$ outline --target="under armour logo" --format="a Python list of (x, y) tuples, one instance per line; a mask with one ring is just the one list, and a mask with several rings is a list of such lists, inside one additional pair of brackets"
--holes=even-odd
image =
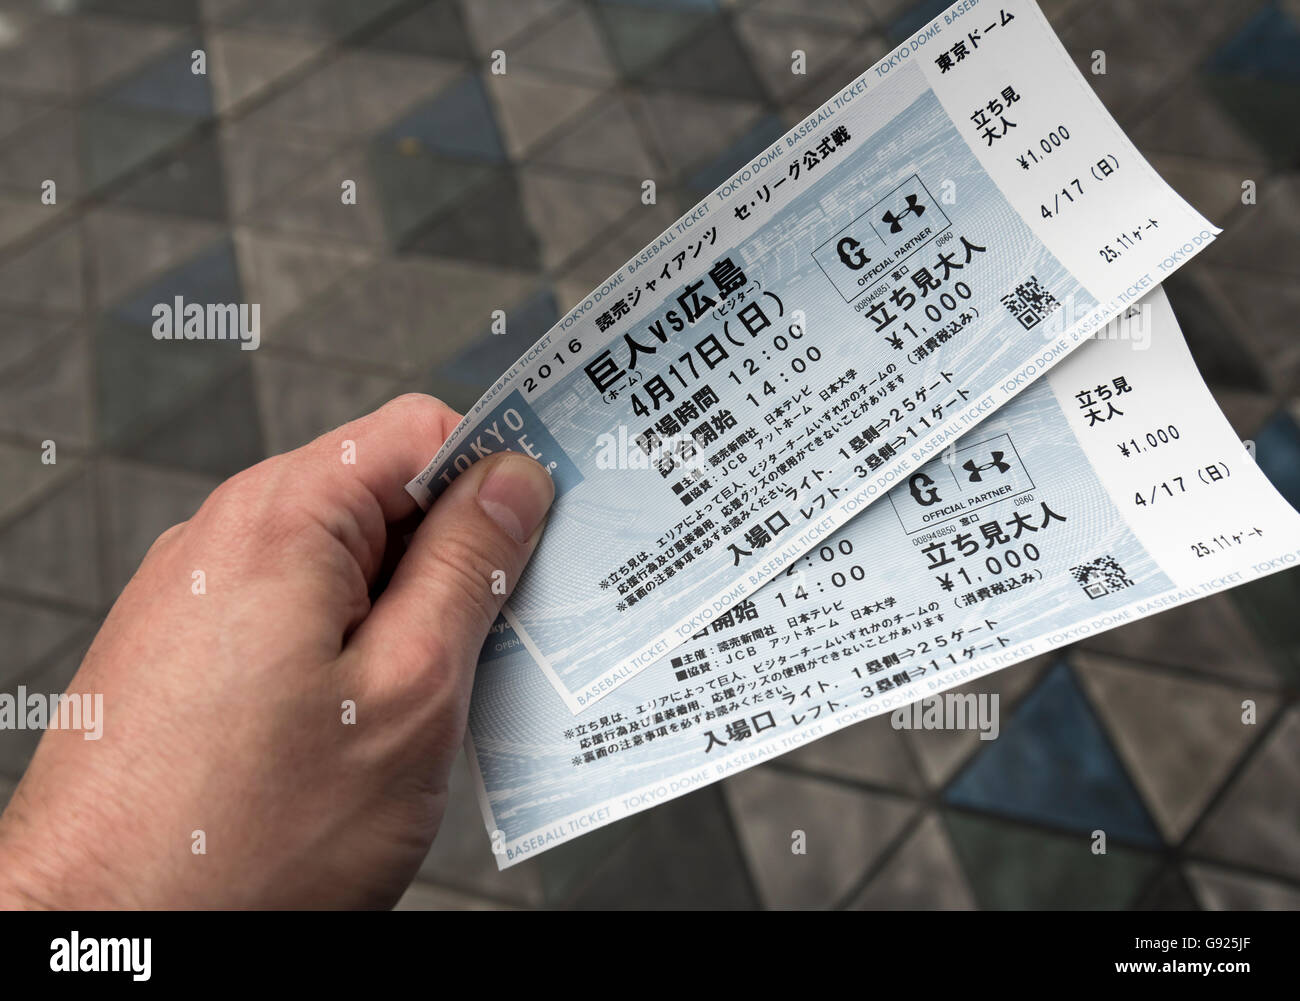
[(907, 205), (900, 215), (888, 210), (882, 217), (882, 221), (890, 224), (890, 233), (898, 233), (902, 231), (901, 218), (910, 212), (919, 217), (925, 212), (925, 206), (918, 204), (918, 196), (910, 193), (906, 198)]
[(969, 481), (977, 483), (982, 481), (982, 472), (996, 467), (998, 473), (1005, 473), (1010, 469), (1010, 465), (1003, 461), (1004, 452), (995, 450), (991, 454), (991, 462), (980, 466), (973, 460), (967, 460), (961, 467), (970, 473)]

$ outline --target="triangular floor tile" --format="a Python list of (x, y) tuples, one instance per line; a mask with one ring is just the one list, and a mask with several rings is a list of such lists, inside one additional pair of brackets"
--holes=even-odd
[(117, 81), (161, 55), (185, 36), (186, 30), (176, 25), (134, 19), (126, 20), (109, 17), (88, 16), (79, 12), (77, 17), (69, 19), (77, 67), (87, 88), (93, 91)]
[(1077, 674), (1168, 842), (1179, 843), (1238, 759), (1254, 741), (1258, 730), (1242, 722), (1242, 702), (1247, 699), (1254, 700), (1259, 724), (1266, 723), (1278, 706), (1277, 698), (1255, 691), (1175, 677), (1154, 669), (1142, 670), (1111, 659), (1079, 652), (1074, 658)]
[(758, 102), (676, 92), (657, 92), (641, 91), (636, 98), (646, 119), (658, 154), (674, 174), (686, 169), (710, 162), (756, 124), (762, 115), (762, 107)]
[(1174, 864), (1167, 864), (1164, 870), (1133, 903), (1134, 909), (1145, 911), (1194, 911), (1200, 909), (1198, 903), (1181, 871)]
[(0, 250), (23, 239), (40, 227), (55, 220), (59, 211), (57, 207), (44, 205), (30, 197), (20, 198), (0, 197)]
[[(857, 791), (841, 785), (759, 767), (731, 777), (723, 785), (748, 862), (767, 908), (828, 908), (843, 898), (883, 851), (896, 839), (917, 809), (910, 799)], [(797, 832), (803, 832), (797, 845), (807, 850), (795, 854)]]
[(865, 27), (870, 19), (871, 1), (865, 4), (852, 0), (821, 0), (812, 8), (803, 0), (759, 0), (753, 6), (754, 10), (765, 15), (791, 16), (812, 22), (839, 26), (841, 34)]
[(505, 151), (495, 123), (495, 117), (480, 75), (468, 72), (434, 97), (416, 106), (387, 128), (376, 141), (404, 152), (415, 150), (461, 158), (498, 162), (505, 159)]
[(0, 599), (0, 634), (6, 638), (0, 656), (0, 686), (12, 693), (12, 686), (37, 664), (86, 631), (95, 620), (91, 615), (34, 603)]
[(394, 380), (385, 377), (342, 371), (305, 362), (278, 358), (254, 352), (259, 355), (254, 360), (258, 406), (267, 453), (274, 454), (299, 447), (325, 432), (369, 412), (388, 400), (392, 395)]
[(453, 359), (441, 361), (435, 368), (434, 375), (437, 384), (445, 389), (448, 381), (481, 392), (487, 389), (497, 377), (558, 321), (558, 312), (553, 293), (544, 288), (535, 292), (522, 302), (508, 307), (496, 306), (506, 311), (506, 334), (494, 335), (486, 323), (470, 341), (467, 348)]
[(157, 319), (153, 311), (158, 303), (171, 304), (178, 295), (186, 304), (231, 303), (245, 302), (233, 245), (228, 239), (204, 247), (201, 252), (138, 286), (111, 306), (111, 315), (119, 322), (149, 329)]
[[(266, 202), (256, 214), (257, 227), (275, 232), (327, 239), (342, 244), (380, 246), (385, 240), (381, 192), (370, 176), (368, 163), (370, 158), (365, 151), (354, 151), (346, 155), (332, 160), (301, 177), (279, 197)], [(355, 184), (355, 202), (344, 203), (342, 183), (346, 178)]]
[(558, 268), (601, 237), (624, 216), (642, 208), (636, 183), (604, 181), (526, 167), (517, 174), (524, 205), (534, 233), (538, 234), (541, 242), (543, 266), (550, 269)]
[[(528, 337), (521, 347), (512, 336), (516, 325), (516, 309), (513, 305), (535, 282), (530, 274), (452, 260), (411, 257), (383, 259), (376, 265), (348, 276), (302, 311), (276, 335), (276, 343), (311, 357), (356, 365), (387, 366), (395, 374), (431, 367), (444, 373), (451, 358), (472, 345), (480, 345), (485, 340), (509, 341), (514, 353), (474, 387), (480, 392), (526, 350), (550, 324)], [(492, 338), (487, 330), (492, 309), (508, 309), (507, 336)]]
[(188, 144), (165, 162), (152, 169), (147, 169), (122, 188), (114, 190), (108, 199), (108, 203), (144, 209), (154, 212), (192, 217), (214, 221), (224, 221), (226, 216), (225, 188), (219, 144), (214, 137), (208, 136), (195, 143)]
[(90, 445), (92, 430), (92, 401), (88, 387), (90, 376), (90, 347), (81, 328), (64, 329), (35, 320), (7, 318), (6, 336), (13, 330), (33, 330), (49, 334), (49, 339), (38, 351), (0, 372), (0, 431), (17, 436), (35, 445), (48, 440), (55, 441), (57, 449), (80, 449)]
[(730, 146), (713, 158), (711, 162), (695, 169), (686, 180), (686, 185), (691, 192), (702, 197), (713, 191), (753, 158), (775, 144), (786, 131), (784, 123), (774, 113), (762, 117)]
[(450, 211), (438, 217), (435, 223), (409, 241), (409, 249), (414, 252), (479, 261), (511, 268), (534, 269), (540, 267), (540, 249), (537, 238), (529, 227), (515, 178), (509, 171), (503, 171), (474, 189)]
[[(923, 776), (931, 788), (942, 788), (960, 766), (988, 744), (975, 729), (959, 730), (909, 730), (901, 731), (916, 756)], [(951, 690), (955, 695), (998, 695), (999, 718), (1003, 721), (1009, 720), (1015, 707), (1029, 691), (1033, 689), (1058, 658), (1055, 654), (1046, 654), (1003, 669)]]
[(605, 102), (595, 105), (581, 116), (579, 120), (542, 142), (530, 157), (531, 162), (539, 165), (565, 167), (597, 173), (610, 173), (640, 180), (653, 177), (654, 169), (650, 156), (641, 138), (640, 131), (629, 110), (626, 98), (615, 94)]
[(338, 144), (328, 137), (318, 141), (305, 141), (299, 138), (290, 139), (281, 134), (271, 134), (237, 123), (225, 122), (218, 128), (218, 141), (221, 152), (223, 176), (226, 184), (226, 200), (233, 217), (242, 221), (255, 221), (257, 212), (263, 205), (276, 199), (283, 192), (291, 189), (295, 181), (334, 157)]
[(98, 434), (104, 445), (117, 452), (130, 451), (211, 386), (248, 361), (246, 352), (241, 351), (238, 341), (155, 341), (148, 326), (127, 324), (107, 318), (101, 320), (95, 336)]
[(684, 909), (715, 909), (753, 908), (756, 904), (721, 793), (716, 786), (703, 789), (659, 806), (639, 817), (628, 835), (600, 861), (588, 860), (587, 879), (577, 895), (559, 903), (578, 908), (613, 909), (641, 909), (664, 906), (665, 901)]
[(225, 479), (265, 458), (267, 454), (262, 442), (251, 363), (241, 363), (230, 375), (214, 381), (191, 395), (159, 423), (119, 450), (118, 454), (160, 466), (166, 466), (206, 475), (216, 480)]
[(907, 840), (872, 879), (851, 906), (856, 910), (974, 910), (976, 902), (942, 824), (936, 815), (929, 813), (913, 831)]
[(69, 477), (26, 514), (0, 528), (0, 586), (10, 592), (41, 599), (53, 599), (91, 610), (98, 606), (102, 598), (98, 566), (99, 547), (97, 521), (93, 507), (93, 489), (88, 471), (83, 470)]
[(1207, 910), (1255, 911), (1264, 910), (1300, 911), (1300, 892), (1291, 886), (1252, 875), (1203, 864), (1192, 864), (1187, 867), (1188, 875), (1203, 908)]
[(1277, 688), (1282, 682), (1270, 663), (1271, 657), (1239, 612), (1229, 595), (1217, 594), (1161, 612), (1116, 629), (1089, 637), (1079, 644), (1083, 649), (1144, 661), (1189, 669), (1208, 678), (1219, 677), (1232, 682)]
[(595, 87), (563, 82), (524, 70), (520, 70), (503, 75), (489, 75), (488, 83), (508, 153), (514, 159), (522, 159), (537, 144), (569, 121), (576, 121), (603, 93)]
[(1265, 745), (1256, 752), (1243, 771), (1189, 841), (1188, 850), (1197, 856), (1216, 859), (1300, 879), (1300, 841), (1295, 836), (1300, 827), (1300, 798), (1293, 794), (1300, 785), (1300, 757), (1294, 752), (1300, 741), (1300, 711), (1293, 707), (1274, 729)]
[[(756, 70), (760, 74), (768, 92), (778, 103), (785, 103), (808, 86), (809, 79), (819, 76), (848, 49), (857, 47), (857, 40), (841, 26), (802, 19), (774, 19), (748, 12), (736, 19), (736, 29)], [(805, 52), (805, 74), (793, 73), (792, 53), (796, 50)]]
[(55, 180), (58, 203), (66, 204), (76, 199), (85, 190), (81, 156), (81, 118), (79, 110), (56, 109), (40, 116), (0, 144), (0, 186), (31, 197), (31, 192), (40, 192), (45, 179)]
[(709, 20), (708, 15), (697, 12), (619, 3), (598, 3), (593, 10), (604, 30), (615, 58), (625, 74), (631, 77), (640, 75), (703, 27)]
[(509, 52), (509, 66), (554, 73), (565, 78), (587, 79), (594, 84), (609, 85), (617, 78), (617, 71), (606, 54), (604, 41), (598, 25), (585, 7), (576, 6), (556, 19), (550, 21)]
[(71, 455), (57, 456), (61, 460), (51, 464), (42, 460), (44, 450), (35, 442), (24, 446), (0, 441), (0, 525), (35, 501), (42, 493), (54, 489), (62, 479), (79, 466), (77, 459)]
[(38, 241), (0, 264), (0, 303), (26, 307), (54, 309), (79, 313), (83, 305), (82, 256), (81, 241), (76, 226), (64, 225), (42, 236)]
[(156, 110), (130, 109), (100, 103), (88, 106), (81, 110), (82, 150), (86, 190), (94, 190), (110, 183), (183, 138), (200, 124), (201, 118)]
[(750, 100), (762, 93), (762, 86), (750, 67), (749, 58), (738, 42), (727, 20), (715, 19), (693, 31), (689, 39), (671, 48), (662, 60), (658, 61), (637, 77), (638, 81), (650, 87), (687, 91), (700, 94)]
[(202, 117), (210, 116), (213, 112), (213, 103), (207, 73), (193, 73), (193, 52), (200, 47), (197, 38), (180, 44), (171, 51), (151, 62), (105, 92), (100, 99), (109, 104)]
[(1268, 391), (1267, 379), (1247, 346), (1239, 342), (1229, 315), (1231, 308), (1211, 281), (1200, 278), (1194, 273), (1173, 275), (1165, 285), (1172, 307), (1202, 376), (1206, 381), (1239, 389)]
[(402, 248), (444, 210), (452, 206), (473, 190), (495, 178), (503, 168), (486, 162), (476, 162), (429, 155), (419, 151), (404, 152), (385, 142), (375, 144), (370, 151), (369, 167), (383, 210), (387, 235), (391, 247)]
[[(224, 244), (224, 228), (214, 221), (140, 211), (126, 207), (111, 206), (91, 209), (84, 217), (85, 234), (97, 299), (100, 305), (110, 308), (136, 289), (176, 267), (177, 262), (188, 261), (208, 251), (214, 251)], [(128, 254), (122, 248), (131, 248)]]
[(90, 12), (120, 16), (126, 18), (187, 24), (196, 24), (200, 19), (199, 0), (84, 0), (77, 6)]
[(552, 15), (566, 4), (567, 0), (475, 0), (471, 3), (462, 3), (462, 9), (472, 43), (479, 55), (485, 55), (498, 48), (508, 50), (517, 39), (524, 37), (525, 31)]
[[(1270, 386), (1280, 393), (1290, 395), (1300, 391), (1300, 339), (1295, 338), (1288, 329), (1290, 319), (1300, 307), (1300, 289), (1295, 282), (1279, 281), (1276, 274), (1258, 274), (1236, 268), (1215, 268), (1209, 277), (1203, 276), (1203, 281), (1213, 281), (1240, 320), (1238, 328), (1241, 340), (1249, 345), (1266, 373)], [(1239, 168), (1233, 176), (1240, 178)], [(1223, 213), (1216, 213), (1215, 217), (1223, 217)]]
[(40, 118), (56, 106), (56, 101), (51, 98), (45, 98), (19, 93), (0, 93), (0, 139), (8, 140), (12, 134)]
[(375, 256), (371, 250), (345, 244), (326, 244), (321, 241), (307, 242), (241, 227), (235, 233), (239, 272), (246, 290), (247, 302), (260, 304), (262, 335), (273, 339), (274, 331), (293, 317), (298, 310), (311, 307), (318, 295), (336, 286), (339, 281), (372, 263)]
[(319, 42), (243, 31), (217, 30), (207, 32), (208, 67), (217, 112), (224, 112), (296, 70), (323, 48)]
[(1253, 626), (1261, 642), (1266, 643), (1274, 658), (1273, 663), (1280, 675), (1288, 679), (1292, 687), (1300, 687), (1300, 619), (1294, 613), (1296, 608), (1300, 608), (1300, 569), (1292, 569), (1253, 581), (1232, 590), (1231, 597), (1239, 611)]
[(951, 841), (981, 908), (1003, 910), (1040, 909), (1090, 909), (1113, 910), (1128, 907), (1158, 865), (1157, 857), (1109, 845), (1106, 855), (1093, 855), (1089, 836), (1069, 836), (1050, 834), (993, 819), (949, 812), (944, 819)]
[(28, 17), (6, 13), (5, 24), (7, 37), (5, 46), (0, 51), (0, 89), (31, 92), (53, 96), (72, 97), (78, 89), (75, 53), (69, 19), (44, 17)]
[(1280, 412), (1261, 429), (1255, 439), (1256, 463), (1276, 489), (1282, 494), (1293, 507), (1300, 509), (1300, 426), (1287, 412)]
[(364, 43), (366, 47), (449, 59), (470, 60), (474, 55), (459, 6), (454, 0), (435, 0), (405, 17)]
[(1087, 834), (1100, 828), (1111, 839), (1158, 846), (1161, 841), (1138, 795), (1064, 663), (1053, 668), (1035, 690), (1028, 695), (1009, 720), (1003, 719), (999, 738), (989, 743), (950, 784), (944, 798), (949, 803), (1065, 828)]

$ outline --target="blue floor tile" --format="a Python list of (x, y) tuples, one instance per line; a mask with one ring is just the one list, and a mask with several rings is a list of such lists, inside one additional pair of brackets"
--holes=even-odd
[(987, 745), (950, 785), (944, 797), (950, 803), (1078, 831), (1086, 835), (1101, 828), (1110, 836), (1135, 844), (1158, 846), (1162, 842), (1139, 796), (1064, 662), (1057, 664), (1003, 726), (1000, 738)]

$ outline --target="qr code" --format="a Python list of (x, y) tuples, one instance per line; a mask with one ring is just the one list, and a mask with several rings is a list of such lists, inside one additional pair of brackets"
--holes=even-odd
[(1127, 575), (1124, 569), (1113, 556), (1106, 555), (1097, 558), (1089, 562), (1070, 568), (1070, 572), (1090, 599), (1097, 599), (1109, 594), (1132, 586), (1133, 582)]
[(1028, 280), (1015, 287), (1014, 291), (1001, 297), (1001, 301), (1024, 329), (1031, 329), (1041, 323), (1043, 319), (1059, 308), (1060, 304), (1053, 294), (1044, 288), (1036, 277), (1031, 275)]

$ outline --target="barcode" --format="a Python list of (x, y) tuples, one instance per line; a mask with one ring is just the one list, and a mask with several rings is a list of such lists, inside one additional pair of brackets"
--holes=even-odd
[(1044, 288), (1036, 277), (1031, 275), (1026, 281), (1017, 286), (1012, 292), (1002, 296), (1001, 301), (1024, 329), (1030, 329), (1038, 325), (1047, 316), (1059, 308), (1060, 304), (1053, 294)]
[(1113, 556), (1105, 555), (1083, 564), (1070, 568), (1070, 572), (1090, 599), (1097, 599), (1114, 592), (1134, 585), (1123, 568)]

